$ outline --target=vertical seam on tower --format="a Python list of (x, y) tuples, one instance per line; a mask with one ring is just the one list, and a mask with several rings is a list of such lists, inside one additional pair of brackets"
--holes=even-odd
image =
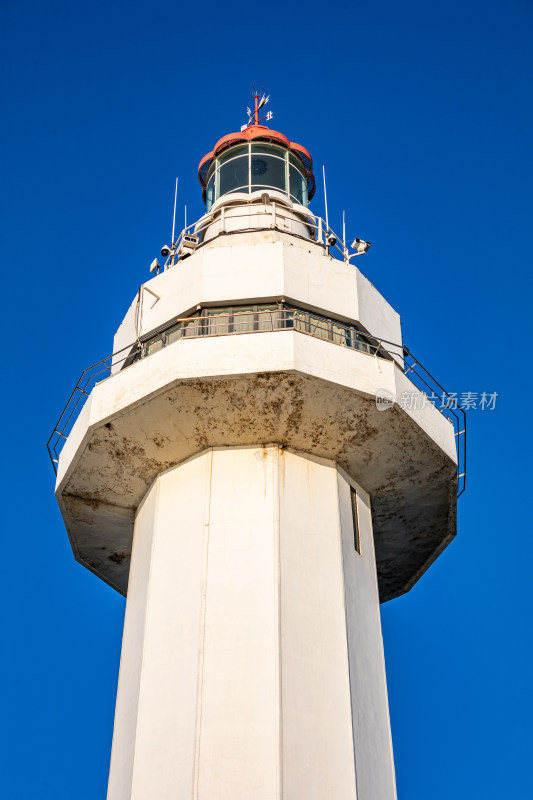
[(203, 611), (201, 627), (201, 650), (199, 655), (197, 701), (196, 730), (195, 734), (196, 742), (195, 751), (195, 774), (193, 778), (193, 798), (198, 798), (199, 789), (201, 735), (203, 700), (203, 691), (205, 656), (206, 613), (207, 601), (208, 564), (209, 556), (210, 522), (211, 495), (212, 491), (213, 448), (209, 448), (209, 455), (208, 479), (207, 494), (207, 501), (204, 506), (204, 529), (206, 528), (204, 549), (205, 555), (205, 560), (203, 586)]
[[(381, 621), (381, 613), (379, 601), (378, 601), (379, 640), (381, 645), (380, 652), (380, 660), (382, 671), (386, 713), (388, 724), (387, 728), (389, 745), (390, 761), (392, 769), (392, 778), (394, 797), (397, 798), (396, 774), (394, 766), (394, 754), (391, 725), (390, 720), (390, 708), (389, 706), (384, 645)], [(369, 501), (364, 503), (369, 524), (370, 541), (373, 564), (374, 588), (379, 597), (376, 567), (374, 534), (373, 529), (372, 506), (372, 500), (370, 495), (366, 493)]]
[(141, 720), (141, 716), (143, 689), (143, 674), (145, 658), (147, 634), (147, 620), (148, 616), (151, 590), (151, 578), (153, 566), (155, 542), (158, 527), (157, 522), (159, 505), (160, 489), (160, 475), (157, 484), (153, 524), (153, 530), (150, 554), (150, 560), (147, 591), (145, 607), (143, 639), (140, 670), (139, 685), (139, 695), (137, 707), (137, 720), (133, 753), (131, 792), (130, 797), (133, 799), (136, 768), (136, 756), (138, 736)]
[(278, 702), (277, 706), (279, 743), (278, 744), (278, 776), (279, 798), (283, 799), (283, 715), (282, 653), (281, 608), (281, 552), (280, 495), (280, 449), (278, 444), (275, 449), (274, 474), (274, 511), (275, 519), (274, 531), (277, 555), (277, 638), (278, 660)]
[(357, 759), (355, 737), (355, 724), (352, 691), (352, 684), (350, 658), (349, 636), (349, 632), (347, 612), (346, 593), (345, 570), (343, 544), (343, 536), (341, 510), (340, 506), (341, 498), (339, 490), (339, 482), (340, 474), (336, 465), (336, 485), (337, 503), (338, 525), (341, 566), (342, 591), (344, 616), (345, 620), (345, 636), (347, 656), (348, 678), (350, 706), (350, 715), (352, 734), (352, 742), (354, 769), (355, 785), (355, 800), (358, 800), (359, 794), (357, 776)]

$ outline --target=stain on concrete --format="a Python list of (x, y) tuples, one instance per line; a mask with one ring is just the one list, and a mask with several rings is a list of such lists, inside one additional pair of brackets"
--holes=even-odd
[(377, 410), (373, 397), (299, 373), (287, 371), (175, 381), (141, 403), (123, 408), (113, 419), (92, 432), (72, 461), (73, 465), (58, 493), (76, 557), (121, 592), (126, 592), (134, 513), (156, 475), (211, 446), (259, 445), (274, 442), (304, 453), (334, 460), (371, 495), (380, 599), (386, 600), (405, 592), (424, 571), (426, 565), (455, 535), (455, 509), (456, 465), (404, 411), (395, 406), (384, 413)]
[(130, 559), (131, 555), (131, 552), (115, 552), (108, 556), (108, 559), (116, 564), (121, 564), (126, 559)]

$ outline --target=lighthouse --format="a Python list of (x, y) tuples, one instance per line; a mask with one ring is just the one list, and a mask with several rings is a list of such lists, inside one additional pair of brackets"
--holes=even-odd
[(56, 474), (56, 494), (76, 559), (127, 598), (107, 800), (395, 800), (396, 790), (379, 605), (410, 590), (456, 534), (456, 498), (464, 487), (464, 414), (402, 340), (399, 315), (362, 273), (368, 242), (357, 237), (351, 246), (311, 209), (315, 186), (312, 157), (306, 148), (268, 126), (267, 97), (256, 95), (245, 126), (219, 139), (197, 168), (206, 213), (166, 245), (148, 280), (138, 289), (114, 337), (113, 354), (83, 372), (48, 443)]

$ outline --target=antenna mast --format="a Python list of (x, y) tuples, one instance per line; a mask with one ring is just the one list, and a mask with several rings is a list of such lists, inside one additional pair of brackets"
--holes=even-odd
[(172, 234), (171, 239), (171, 246), (175, 245), (174, 244), (175, 231), (176, 209), (177, 198), (178, 182), (178, 177), (176, 178), (175, 191), (174, 205), (173, 216)]
[(344, 251), (346, 248), (346, 243), (345, 245), (346, 240), (345, 225), (345, 210), (343, 210), (343, 245)]
[(326, 181), (325, 174), (325, 167), (323, 164), (323, 174), (324, 194), (325, 208), (326, 222), (326, 226), (328, 233), (329, 231), (328, 207), (327, 202)]

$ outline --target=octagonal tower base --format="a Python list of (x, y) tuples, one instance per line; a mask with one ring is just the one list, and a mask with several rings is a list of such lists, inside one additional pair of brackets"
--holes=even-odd
[(393, 800), (396, 796), (369, 496), (333, 462), (273, 446), (258, 446), (212, 448), (158, 475), (136, 513), (110, 773), (108, 800), (174, 800), (181, 797), (203, 800)]

